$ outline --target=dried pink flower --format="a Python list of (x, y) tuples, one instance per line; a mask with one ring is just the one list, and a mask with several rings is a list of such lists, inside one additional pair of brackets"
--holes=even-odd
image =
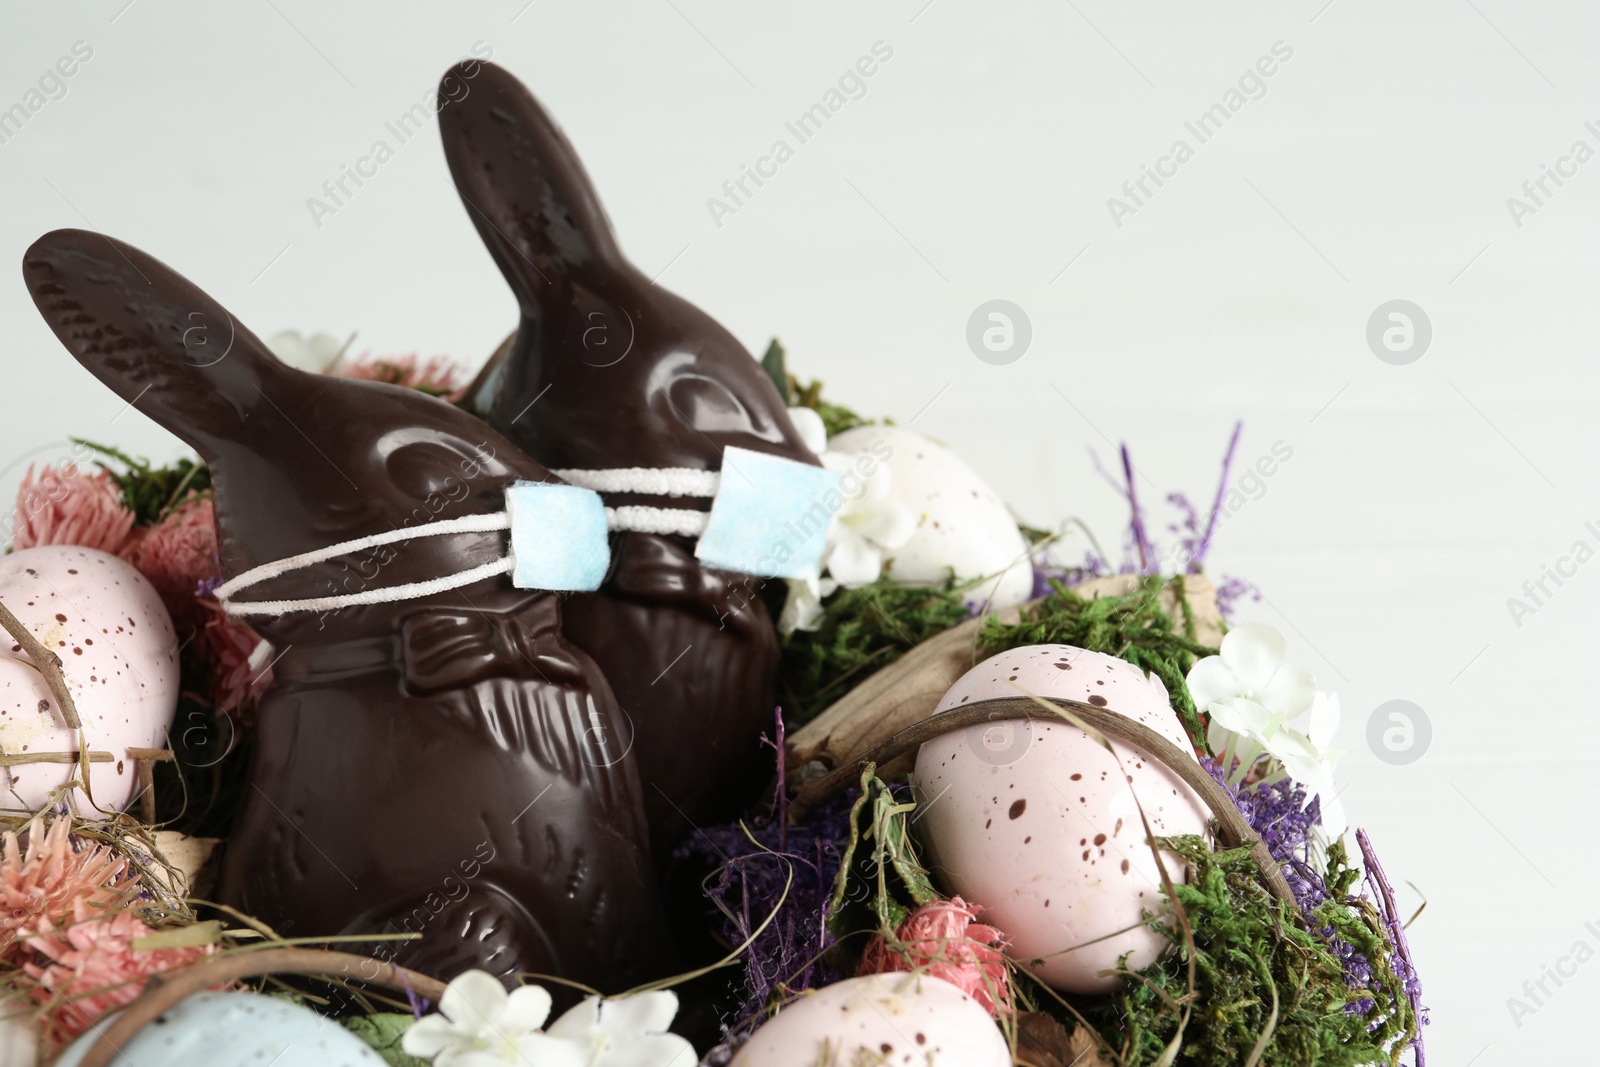
[(22, 935), (39, 962), (24, 963), (22, 970), (38, 984), (29, 997), (47, 1008), (43, 1021), (46, 1040), (55, 1047), (84, 1032), (106, 1013), (135, 1000), (152, 976), (191, 965), (214, 951), (214, 946), (148, 949), (135, 948), (132, 942), (157, 932), (129, 911), (107, 913), (80, 901), (76, 903), (71, 923), (59, 926), (47, 919)]
[(858, 974), (920, 971), (952, 983), (994, 1015), (1011, 1005), (1011, 990), (1004, 958), (999, 949), (1006, 943), (1000, 930), (975, 922), (982, 907), (968, 904), (958, 897), (930, 902), (913, 911), (896, 931), (893, 941), (876, 934), (866, 946)]
[(454, 399), (465, 386), (456, 379), (460, 368), (450, 357), (441, 355), (424, 359), (415, 353), (393, 357), (374, 357), (366, 354), (354, 362), (337, 365), (332, 372), (344, 378), (378, 381), (420, 390), (429, 394)]
[(127, 871), (125, 860), (101, 845), (91, 845), (75, 851), (69, 832), (69, 822), (63, 818), (51, 822), (42, 818), (27, 825), (25, 845), (15, 831), (0, 836), (0, 962), (12, 961), (19, 953), (18, 930), (37, 927), (41, 921), (57, 923), (66, 921), (79, 903), (100, 909), (115, 901), (134, 879)]
[(36, 475), (31, 465), (19, 489), (15, 507), (12, 536), (13, 546), (17, 550), (45, 545), (67, 545), (80, 546), (116, 554), (127, 540), (135, 520), (134, 514), (123, 505), (121, 490), (105, 470), (94, 474), (82, 474), (76, 464), (70, 462), (59, 468), (45, 465)]
[(251, 665), (264, 639), (251, 628), (230, 618), (213, 597), (207, 597), (198, 601), (205, 618), (203, 633), (207, 658), (213, 669), (212, 698), (219, 716), (250, 708), (272, 683), (272, 672), (269, 664)]
[(148, 579), (179, 626), (203, 624), (204, 618), (198, 600), (201, 582), (219, 577), (220, 569), (213, 503), (210, 497), (201, 496), (182, 503), (157, 524), (135, 530), (119, 554)]

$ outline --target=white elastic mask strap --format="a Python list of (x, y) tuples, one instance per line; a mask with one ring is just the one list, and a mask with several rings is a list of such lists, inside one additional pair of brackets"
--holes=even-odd
[[(214, 594), (227, 613), (242, 617), (325, 611), (419, 599), (462, 587), (502, 574), (510, 574), (516, 588), (561, 591), (591, 591), (599, 588), (609, 563), (606, 515), (597, 492), (558, 483), (517, 482), (506, 489), (506, 511), (464, 516), (381, 532), (257, 566), (216, 587)], [(318, 563), (414, 538), (510, 530), (509, 552), (498, 559), (451, 574), (427, 580), (322, 597), (287, 600), (237, 602), (232, 599), (244, 589)]]

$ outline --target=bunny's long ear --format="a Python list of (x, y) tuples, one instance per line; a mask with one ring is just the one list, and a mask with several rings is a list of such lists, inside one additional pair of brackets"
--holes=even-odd
[(216, 442), (245, 437), (251, 412), (292, 371), (278, 362), (259, 340), (218, 303), (162, 262), (123, 242), (86, 230), (62, 229), (42, 235), (24, 254), (23, 271), (27, 287), (44, 319), (74, 358), (116, 393), (210, 458)]
[(440, 129), (448, 165), (470, 217), (525, 310), (535, 310), (562, 277), (591, 279), (629, 268), (620, 254), (598, 198), (572, 146), (524, 85), (503, 69), (489, 63), (472, 61), (452, 67), (440, 82)]

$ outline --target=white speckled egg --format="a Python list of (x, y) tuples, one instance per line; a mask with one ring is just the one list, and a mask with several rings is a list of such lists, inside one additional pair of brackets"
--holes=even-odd
[[(130, 565), (107, 553), (74, 546), (39, 546), (0, 557), (0, 599), (60, 661), (91, 751), (109, 751), (114, 760), (90, 765), (94, 801), (105, 810), (126, 806), (138, 787), (135, 764), (125, 756), (128, 746), (163, 748), (180, 689), (177, 643), (170, 617), (151, 584)], [(43, 677), (14, 638), (0, 630), (0, 749), (9, 754), (76, 751), (76, 741)], [(11, 790), (0, 789), (0, 808), (36, 808), (47, 802), (51, 790), (70, 780), (77, 769), (71, 764), (43, 763), (10, 766)]]
[[(143, 1028), (134, 1039), (123, 1046), (114, 1062), (120, 1067), (270, 1067), (383, 1067), (384, 1061), (369, 1045), (334, 1021), (286, 1000), (252, 993), (202, 993), (190, 996)], [(77, 1067), (95, 1040), (104, 1021), (71, 1044), (55, 1067)]]
[(884, 568), (888, 577), (905, 584), (940, 584), (953, 568), (958, 581), (994, 575), (998, 578), (966, 592), (966, 598), (998, 610), (1027, 600), (1033, 580), (1027, 542), (1003, 501), (967, 464), (947, 448), (914, 431), (893, 426), (864, 426), (843, 432), (828, 441), (828, 450), (875, 459), (890, 474), (888, 497), (909, 507), (919, 522), (909, 542), (891, 553)]
[(913, 1067), (1010, 1067), (1012, 1062), (1006, 1040), (987, 1010), (952, 984), (933, 976), (898, 973), (872, 975), (838, 982), (795, 1000), (753, 1034), (736, 1055), (730, 1067), (810, 1067), (866, 1063)]
[[(1141, 924), (1144, 912), (1160, 912), (1165, 905), (1161, 879), (1140, 818), (1141, 804), (1156, 836), (1205, 834), (1209, 809), (1188, 786), (1134, 746), (1113, 742), (1122, 764), (1080, 729), (1065, 722), (1016, 721), (977, 726), (945, 734), (920, 746), (916, 762), (917, 787), (924, 813), (918, 824), (946, 889), (984, 907), (983, 920), (1010, 938), (1010, 952), (1043, 982), (1065, 991), (1088, 993), (1114, 991), (1121, 982), (1102, 973), (1127, 952), (1132, 970), (1150, 964), (1168, 947), (1165, 937)], [(1121, 659), (1065, 645), (1035, 645), (1000, 653), (969, 670), (945, 695), (934, 714), (977, 701), (1030, 693), (1102, 705), (1157, 731), (1188, 754), (1193, 750), (1159, 680)], [(1169, 852), (1162, 857), (1174, 879), (1185, 878), (1183, 861)]]

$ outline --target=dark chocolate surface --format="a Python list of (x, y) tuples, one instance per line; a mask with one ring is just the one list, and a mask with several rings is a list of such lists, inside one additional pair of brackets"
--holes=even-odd
[[(519, 970), (562, 975), (614, 993), (664, 970), (663, 931), (636, 768), (617, 740), (626, 735), (610, 687), (592, 660), (563, 637), (561, 603), (554, 594), (516, 589), (504, 575), (421, 600), (250, 620), (279, 650), (274, 684), (260, 705), (248, 800), (227, 845), (222, 898), (293, 936), (414, 931), (422, 940), (374, 949), (446, 980), (470, 965), (505, 977)], [(24, 255), (24, 276), (42, 315), (76, 359), (123, 398), (194, 446), (211, 468), (224, 578), (269, 561), (394, 528), (503, 508), (502, 489), (515, 479), (548, 480), (547, 470), (467, 413), (411, 389), (311, 375), (283, 365), (219, 304), (151, 256), (98, 234), (64, 229), (42, 236)], [(325, 596), (453, 574), (503, 555), (503, 532), (419, 538), (298, 570), (240, 594), (240, 600)]]
[[(513, 342), (494, 357), (469, 392), (469, 401), (485, 420), (550, 468), (670, 467), (721, 470), (723, 449), (732, 445), (814, 464), (771, 381), (746, 349), (709, 315), (653, 283), (622, 255), (590, 181), (571, 145), (527, 89), (503, 69), (475, 61), (451, 69), (441, 86), (441, 130), (447, 159), (468, 213), (520, 302), (521, 318)], [(760, 735), (772, 731), (777, 641), (755, 579), (702, 568), (688, 539), (625, 532), (613, 537), (613, 569), (602, 591), (569, 599), (567, 634), (601, 663), (633, 731), (653, 840), (660, 853), (695, 826), (730, 819), (749, 802), (772, 757), (760, 747)], [(707, 508), (710, 502), (612, 496), (606, 503)]]

